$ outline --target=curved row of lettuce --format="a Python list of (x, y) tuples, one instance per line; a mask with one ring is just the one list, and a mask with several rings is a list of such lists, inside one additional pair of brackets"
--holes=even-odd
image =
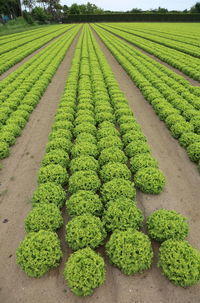
[(10, 46), (10, 51), (8, 48), (6, 51), (6, 43), (5, 47), (1, 46), (2, 52), (0, 56), (0, 75), (2, 74), (14, 65), (22, 60), (29, 55), (33, 53), (33, 52), (52, 40), (57, 37), (63, 34), (67, 31), (74, 27), (72, 25), (67, 26), (67, 25), (59, 29), (53, 30), (50, 28), (46, 31), (45, 35), (43, 34), (38, 37), (38, 32), (35, 36), (35, 38), (28, 42), (24, 42), (27, 40), (30, 40), (30, 36), (25, 38), (23, 44), (20, 45), (20, 43), (17, 38), (16, 42), (11, 41)]
[[(99, 29), (95, 25), (95, 29), (116, 58), (124, 68), (141, 91), (144, 96), (152, 106), (159, 117), (166, 125), (169, 129), (173, 137), (179, 140), (181, 146), (185, 147), (189, 157), (192, 161), (197, 162), (200, 168), (200, 113), (199, 115), (200, 98), (191, 93), (193, 90), (198, 92), (198, 88), (191, 86), (181, 77), (170, 71), (166, 77), (165, 72), (167, 68), (163, 67), (160, 70), (156, 67), (157, 63), (143, 60), (141, 56), (132, 56), (135, 54), (127, 43)], [(172, 74), (172, 78), (168, 77)]]
[(198, 81), (200, 81), (199, 58), (196, 58), (188, 54), (182, 53), (182, 52), (151, 41), (148, 41), (142, 38), (131, 35), (127, 33), (123, 33), (123, 32), (106, 26), (104, 25), (99, 25), (99, 27), (103, 28), (110, 32), (111, 32), (129, 42), (132, 44), (137, 46), (147, 52), (157, 57), (161, 60), (178, 69), (185, 74), (194, 79)]
[[(16, 137), (20, 135), (28, 120), (32, 112), (38, 103), (52, 78), (64, 57), (68, 49), (76, 35), (81, 27), (78, 26), (52, 44), (48, 49), (41, 52), (41, 54), (34, 59), (31, 59), (31, 63), (25, 63), (25, 65), (2, 81), (0, 94), (1, 98), (0, 109), (1, 107), (0, 120), (0, 159), (8, 157), (10, 153), (10, 147), (15, 143)], [(39, 66), (36, 65), (40, 62)]]
[(37, 278), (43, 275), (52, 268), (58, 266), (62, 257), (61, 245), (58, 237), (55, 231), (63, 225), (63, 221), (61, 213), (61, 208), (63, 207), (67, 197), (65, 187), (68, 182), (69, 152), (72, 145), (72, 135), (74, 114), (77, 86), (77, 81), (79, 70), (78, 60), (80, 60), (80, 50), (77, 46), (71, 69), (65, 86), (65, 90), (55, 116), (55, 118), (46, 148), (46, 152), (41, 163), (41, 167), (38, 173), (38, 186), (33, 194), (32, 201), (33, 208), (29, 213), (25, 219), (25, 230), (29, 233), (20, 244), (16, 252), (17, 258), (17, 262), (28, 276)]
[[(109, 231), (113, 232), (109, 240), (106, 245), (106, 251), (112, 263), (119, 268), (126, 274), (134, 274), (150, 268), (152, 260), (153, 254), (151, 246), (150, 239), (158, 241), (163, 243), (160, 248), (159, 260), (158, 265), (166, 276), (175, 284), (183, 287), (195, 284), (200, 280), (200, 253), (189, 244), (185, 239), (187, 237), (189, 228), (185, 218), (177, 212), (163, 209), (156, 211), (147, 218), (147, 230), (149, 237), (138, 231), (143, 225), (144, 218), (140, 210), (136, 210), (125, 198), (109, 202), (105, 213), (106, 221), (105, 223)], [(104, 75), (104, 79), (109, 79), (108, 74), (109, 66), (105, 66), (105, 59), (96, 42), (91, 34), (93, 44), (102, 70)], [(169, 243), (172, 250), (171, 254), (167, 248)], [(107, 83), (108, 90), (112, 92), (111, 86)], [(113, 76), (111, 72), (112, 78), (111, 84), (115, 84)], [(177, 255), (172, 254), (177, 250)], [(94, 58), (92, 58), (91, 62), (94, 62)], [(98, 70), (96, 66), (93, 70)], [(89, 49), (92, 49), (91, 44)]]

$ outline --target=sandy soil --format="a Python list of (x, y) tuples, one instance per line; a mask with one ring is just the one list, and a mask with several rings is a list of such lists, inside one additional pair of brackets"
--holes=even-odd
[[(62, 263), (57, 269), (51, 271), (40, 279), (32, 279), (27, 277), (15, 263), (15, 250), (24, 236), (23, 219), (31, 208), (30, 199), (36, 186), (36, 177), (40, 161), (42, 157), (55, 110), (62, 92), (72, 56), (75, 43), (73, 44), (41, 101), (32, 115), (30, 120), (16, 144), (13, 148), (11, 156), (3, 161), (3, 167), (0, 174), (1, 183), (0, 188), (1, 197), (0, 210), (0, 222), (1, 226), (0, 241), (0, 253), (1, 257), (0, 272), (0, 302), (7, 303), (33, 303), (37, 302), (44, 303), (143, 303), (153, 302), (158, 303), (195, 303), (199, 302), (200, 290), (200, 285), (185, 289), (173, 286), (160, 272), (155, 265), (157, 258), (155, 257), (153, 268), (141, 274), (129, 277), (124, 275), (117, 269), (109, 265), (106, 257), (107, 269), (107, 278), (105, 284), (96, 290), (92, 296), (87, 298), (79, 298), (73, 295), (65, 284), (62, 274), (66, 259), (70, 252), (64, 242), (64, 227), (59, 233), (65, 253)], [(112, 68), (134, 111), (137, 120), (141, 125), (155, 156), (159, 160), (160, 166), (167, 178), (167, 185), (165, 191), (160, 196), (154, 196), (138, 193), (138, 204), (146, 215), (159, 208), (163, 207), (179, 211), (189, 218), (190, 229), (189, 242), (200, 250), (200, 244), (197, 236), (200, 232), (200, 219), (199, 208), (200, 190), (199, 186), (200, 178), (196, 166), (189, 161), (185, 152), (171, 136), (165, 126), (157, 117), (150, 106), (144, 99), (139, 91), (133, 84), (125, 72), (102, 43), (99, 42), (105, 53)], [(154, 244), (155, 255), (157, 255), (158, 246)], [(100, 248), (100, 252), (104, 255), (104, 249)]]
[(173, 67), (167, 63), (163, 61), (155, 56), (151, 54), (139, 47), (135, 45), (134, 44), (134, 43), (129, 42), (122, 37), (114, 33), (111, 33), (114, 35), (123, 40), (130, 45), (142, 53), (148, 56), (158, 62), (170, 69), (176, 73), (180, 75), (186, 79), (191, 85), (196, 86), (200, 86), (200, 83), (197, 81), (191, 78), (182, 72), (180, 70)]
[(46, 47), (55, 40), (59, 38), (61, 36), (65, 34), (68, 30), (54, 38), (50, 41), (46, 43), (46, 44), (39, 48), (35, 51), (16, 64), (10, 68), (5, 72), (1, 75), (0, 76), (0, 80), (3, 80), (5, 78), (19, 67), (24, 63), (26, 62), (39, 52)]

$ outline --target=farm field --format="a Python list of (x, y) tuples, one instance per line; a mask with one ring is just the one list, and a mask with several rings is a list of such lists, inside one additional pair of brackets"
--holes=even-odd
[(63, 302), (76, 303), (89, 302), (145, 303), (149, 301), (163, 303), (198, 303), (200, 294), (200, 214), (199, 210), (200, 192), (200, 41), (200, 24), (144, 23), (96, 23), (86, 24), (57, 25), (0, 37), (1, 82), (0, 87), (0, 233), (0, 302), (6, 303)]

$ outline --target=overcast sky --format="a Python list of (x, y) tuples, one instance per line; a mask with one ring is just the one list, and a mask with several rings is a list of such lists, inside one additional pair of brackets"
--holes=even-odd
[(95, 4), (99, 7), (102, 8), (106, 10), (123, 11), (131, 10), (133, 8), (140, 8), (144, 10), (155, 8), (162, 7), (166, 8), (170, 10), (183, 10), (187, 8), (187, 9), (194, 5), (199, 0), (145, 0), (126, 0), (122, 1), (110, 0), (93, 0), (89, 1), (85, 0), (78, 1), (80, 0), (75, 1), (65, 0), (61, 0), (61, 4), (63, 5), (65, 4), (69, 6), (74, 3), (81, 4), (85, 4), (88, 2)]

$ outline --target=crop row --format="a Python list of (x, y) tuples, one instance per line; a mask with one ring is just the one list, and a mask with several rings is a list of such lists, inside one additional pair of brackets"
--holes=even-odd
[(167, 48), (171, 48), (198, 58), (200, 58), (199, 46), (195, 46), (190, 44), (189, 45), (187, 44), (183, 41), (174, 41), (169, 38), (161, 37), (163, 36), (157, 37), (155, 34), (142, 32), (142, 33), (139, 32), (134, 30), (134, 29), (121, 24), (120, 25), (116, 24), (109, 24), (109, 27), (120, 30), (120, 31), (125, 32), (132, 35), (133, 39), (135, 39), (135, 35), (137, 37), (141, 37), (142, 39), (151, 41), (156, 43), (156, 45), (159, 44), (166, 46)]
[(124, 28), (130, 29), (135, 31), (138, 32), (150, 34), (152, 35), (152, 34), (156, 37), (160, 37), (164, 38), (169, 39), (170, 42), (172, 40), (187, 44), (192, 45), (199, 47), (200, 45), (200, 39), (197, 38), (199, 37), (193, 37), (181, 34), (177, 35), (173, 34), (175, 33), (170, 33), (168, 32), (149, 29), (141, 27), (136, 27), (129, 24), (123, 24)]
[[(64, 57), (68, 49), (79, 30), (81, 26), (78, 26), (57, 40), (52, 46), (45, 50), (43, 56), (39, 55), (40, 64), (38, 67), (34, 64), (34, 60), (32, 60), (35, 70), (28, 76), (25, 69), (25, 78), (22, 85), (20, 79), (18, 77), (11, 84), (11, 89), (14, 86), (19, 85), (13, 94), (8, 93), (9, 97), (1, 104), (0, 129), (0, 160), (8, 156), (10, 152), (10, 148), (9, 147), (15, 143), (16, 137), (20, 135), (22, 130), (25, 126), (31, 113), (38, 103), (52, 78)], [(6, 96), (6, 91), (10, 89), (8, 86), (5, 90), (5, 98)], [(19, 75), (17, 71), (15, 75)]]
[(190, 77), (198, 81), (200, 80), (200, 70), (199, 68), (200, 64), (200, 60), (199, 58), (195, 58), (187, 54), (185, 54), (181, 52), (174, 49), (171, 49), (162, 45), (157, 44), (151, 41), (148, 41), (142, 38), (131, 35), (132, 34), (125, 33), (117, 29), (112, 28), (104, 25), (99, 25), (99, 27), (103, 28), (112, 33), (135, 45), (153, 55), (157, 57), (163, 61), (176, 68)]
[[(1, 45), (0, 54), (1, 55), (12, 50), (17, 48), (30, 42), (34, 40), (35, 41), (40, 38), (44, 38), (44, 37), (53, 33), (55, 33), (58, 35), (66, 31), (67, 30), (67, 26), (52, 26), (54, 27), (47, 28), (44, 30), (37, 31), (37, 32), (27, 36), (20, 39), (19, 37), (14, 41), (10, 41)], [(1, 56), (0, 57), (1, 59)]]
[(131, 78), (141, 91), (146, 99), (148, 100), (161, 120), (165, 122), (171, 133), (174, 138), (179, 139), (180, 144), (187, 149), (188, 156), (193, 161), (198, 163), (200, 159), (200, 119), (199, 110), (200, 100), (198, 96), (195, 96), (189, 92), (192, 88), (189, 84), (185, 86), (186, 80), (172, 72), (165, 74), (168, 70), (161, 65), (159, 70), (159, 65), (153, 60), (145, 60), (145, 55), (141, 55), (137, 52), (133, 52), (128, 44), (113, 36), (95, 27), (95, 29), (101, 38), (130, 76)]
[(7, 52), (0, 55), (0, 75), (6, 71), (14, 65), (19, 62), (33, 52), (53, 39), (62, 34), (73, 27), (73, 25), (68, 25), (70, 26), (66, 26), (60, 30), (53, 31), (46, 35), (33, 40), (12, 50), (8, 51)]
[[(95, 288), (103, 283), (105, 279), (105, 266), (103, 258), (93, 250), (104, 242), (107, 232), (113, 232), (106, 246), (106, 251), (112, 263), (127, 274), (134, 274), (150, 267), (153, 254), (149, 238), (141, 232), (137, 231), (142, 225), (144, 218), (141, 211), (136, 207), (134, 186), (131, 180), (131, 173), (127, 165), (127, 160), (123, 150), (123, 143), (121, 139), (121, 129), (117, 131), (118, 118), (115, 114), (114, 99), (121, 93), (118, 88), (111, 98), (111, 90), (116, 88), (116, 82), (113, 75), (104, 62), (99, 59), (102, 55), (88, 27), (84, 25), (84, 29), (78, 42), (63, 97), (58, 108), (46, 148), (46, 153), (42, 161), (38, 176), (38, 187), (34, 193), (32, 200), (34, 207), (25, 220), (25, 228), (28, 234), (17, 249), (17, 262), (28, 275), (34, 277), (39, 277), (46, 273), (50, 268), (57, 266), (62, 256), (59, 240), (54, 231), (63, 224), (59, 209), (63, 206), (67, 196), (66, 206), (68, 213), (72, 218), (66, 225), (66, 241), (73, 252), (65, 264), (64, 277), (72, 291), (76, 294), (82, 296), (91, 294)], [(165, 244), (160, 253), (160, 266), (165, 274), (172, 280), (180, 278), (173, 283), (184, 286), (195, 284), (200, 277), (198, 269), (199, 253), (186, 242), (171, 239), (184, 239), (188, 233), (188, 226), (183, 217), (175, 212), (167, 211), (161, 211), (150, 216), (148, 220), (149, 233), (152, 239), (163, 241), (170, 239), (169, 245), (172, 251), (176, 250), (177, 258), (171, 259), (171, 255), (167, 250), (169, 244)], [(188, 283), (188, 276), (187, 269), (180, 270), (174, 267), (180, 258), (181, 250), (188, 250), (181, 261), (181, 265), (186, 263), (191, 270), (188, 254), (193, 260), (192, 266), (194, 271)], [(118, 113), (120, 118), (131, 117), (127, 110), (127, 103), (125, 99), (119, 103), (126, 105)], [(157, 222), (162, 219), (163, 223), (159, 229)], [(104, 81), (108, 76), (109, 82)], [(169, 226), (166, 230), (166, 221)], [(105, 75), (105, 70), (110, 73)]]

